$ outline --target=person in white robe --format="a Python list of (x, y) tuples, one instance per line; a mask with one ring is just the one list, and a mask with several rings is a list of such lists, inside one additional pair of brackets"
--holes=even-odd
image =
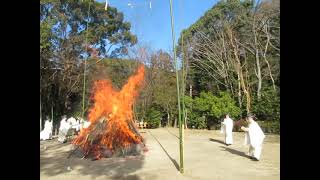
[(229, 116), (228, 114), (227, 114), (224, 119), (222, 123), (221, 124), (221, 134), (222, 132), (225, 136), (225, 144), (228, 146), (232, 144), (233, 144), (233, 137), (232, 133), (233, 129), (233, 121)]
[(91, 123), (90, 121), (87, 121), (82, 118), (78, 117), (80, 124), (80, 131), (83, 129), (85, 129), (89, 127)]
[(67, 122), (72, 125), (72, 126), (77, 124), (77, 120), (73, 117), (69, 117), (71, 118), (67, 119)]
[(77, 122), (77, 119), (73, 117), (70, 117), (67, 121), (71, 126), (69, 130), (67, 135), (72, 135), (77, 134), (77, 133), (80, 129), (80, 124), (78, 120)]
[(48, 116), (46, 122), (45, 120), (45, 125), (44, 129), (40, 132), (40, 140), (47, 140), (52, 139), (52, 135), (53, 125), (51, 120), (51, 123)]
[(262, 146), (265, 136), (262, 130), (258, 124), (258, 123), (254, 121), (252, 116), (248, 116), (246, 120), (247, 120), (248, 124), (248, 128), (242, 126), (241, 129), (246, 132), (245, 135), (245, 144), (248, 145), (249, 145), (249, 151), (248, 155), (252, 157), (252, 159), (259, 161), (261, 156), (262, 148)]
[(143, 123), (144, 125), (143, 119), (142, 119), (139, 124), (139, 127), (143, 129)]
[(67, 123), (67, 117), (65, 114), (60, 122), (59, 132), (58, 141), (62, 143), (66, 142), (67, 138), (67, 136), (68, 132), (71, 127), (71, 125), (68, 121)]

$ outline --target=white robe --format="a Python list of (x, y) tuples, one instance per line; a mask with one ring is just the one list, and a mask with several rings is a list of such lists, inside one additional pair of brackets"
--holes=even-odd
[(90, 121), (87, 121), (81, 118), (80, 119), (80, 131), (83, 129), (85, 129), (89, 127), (91, 123)]
[(77, 124), (77, 120), (73, 117), (70, 117), (67, 121), (70, 125), (71, 123), (71, 127), (72, 126)]
[(47, 120), (45, 121), (45, 125), (44, 129), (40, 132), (40, 140), (47, 140), (52, 138), (52, 128), (53, 130), (52, 120), (50, 123), (49, 120)]
[(71, 127), (71, 125), (69, 121), (68, 123), (66, 118), (64, 118), (60, 121), (59, 134), (58, 141), (62, 143), (66, 142), (68, 132)]
[(81, 130), (80, 129), (80, 121), (77, 120), (73, 117), (70, 118), (66, 121), (72, 126), (69, 128), (74, 129), (77, 131)]
[(78, 133), (79, 130), (80, 132), (81, 124), (79, 120), (78, 120), (77, 119), (77, 123), (74, 127)]
[(233, 128), (233, 120), (230, 118), (225, 118), (221, 125), (221, 133), (224, 133), (225, 135), (225, 143), (228, 144), (233, 144), (233, 138), (232, 134)]
[(82, 126), (82, 128), (86, 129), (87, 128), (91, 125), (91, 122), (89, 121), (85, 121)]
[(249, 131), (245, 133), (245, 145), (249, 145), (250, 146), (248, 155), (251, 156), (252, 156), (259, 160), (261, 155), (263, 141), (264, 141), (265, 136), (259, 125), (255, 122), (251, 122), (248, 127)]

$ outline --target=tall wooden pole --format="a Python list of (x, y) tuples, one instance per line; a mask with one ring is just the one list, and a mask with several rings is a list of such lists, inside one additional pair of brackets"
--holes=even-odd
[(179, 79), (178, 66), (176, 58), (175, 38), (174, 27), (174, 21), (172, 9), (172, 0), (170, 0), (170, 7), (171, 25), (172, 40), (173, 50), (173, 56), (175, 64), (176, 76), (177, 95), (178, 105), (178, 111), (179, 129), (179, 138), (180, 156), (180, 164), (179, 169), (180, 167), (180, 173), (184, 173), (184, 167), (183, 148), (183, 131), (181, 117), (181, 111), (180, 96)]
[(40, 95), (40, 133), (42, 130), (42, 113), (41, 100), (41, 93)]
[[(181, 94), (182, 102), (182, 115), (183, 113), (182, 117), (183, 125), (184, 125), (183, 129), (186, 127), (185, 120), (186, 122), (186, 118), (185, 101), (185, 88), (186, 72), (186, 63), (185, 63), (186, 61), (184, 49), (184, 37), (182, 32), (181, 38), (182, 38), (181, 44), (182, 52), (181, 50), (182, 54), (182, 59), (181, 57), (182, 63), (182, 81), (181, 79), (182, 87), (182, 96)], [(184, 133), (184, 129), (183, 131), (182, 129), (183, 133)]]
[[(182, 118), (183, 124), (184, 126), (182, 131), (183, 135), (183, 139), (184, 137), (184, 129), (187, 129), (187, 112), (185, 106), (185, 98), (186, 80), (187, 72), (186, 68), (187, 62), (185, 54), (184, 41), (184, 35), (185, 34), (181, 33), (181, 37), (182, 41), (181, 45), (182, 51), (182, 78), (182, 104), (183, 120)], [(184, 17), (184, 7), (182, 3), (182, 24), (185, 24), (183, 23)], [(184, 142), (184, 139), (183, 140)]]
[[(83, 87), (82, 104), (82, 119), (84, 119), (85, 109), (85, 98), (86, 82), (86, 69), (87, 67), (86, 62), (88, 58), (86, 57), (84, 64), (83, 81)], [(86, 33), (85, 44), (86, 48), (86, 52), (88, 52), (88, 32), (89, 24), (89, 20), (87, 22)], [(88, 14), (87, 12), (88, 19), (89, 19), (90, 11), (90, 7), (91, 3), (89, 1)]]

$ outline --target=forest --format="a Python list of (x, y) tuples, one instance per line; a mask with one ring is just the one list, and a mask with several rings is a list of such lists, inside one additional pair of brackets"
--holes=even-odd
[[(139, 65), (144, 64), (146, 71), (144, 85), (134, 105), (135, 119), (145, 121), (153, 128), (178, 126), (178, 114), (175, 66), (173, 53), (162, 49), (154, 49), (149, 45), (140, 42), (136, 35), (131, 32), (131, 23), (124, 20), (124, 14), (111, 5), (106, 12), (104, 4), (94, 1), (62, 0), (40, 0), (40, 123), (42, 128), (47, 117), (54, 121), (54, 128), (58, 129), (62, 114), (77, 117), (86, 117), (90, 106), (93, 102), (91, 98), (91, 88), (94, 81), (98, 79), (110, 79), (115, 87), (120, 89), (135, 71)], [(192, 25), (182, 31), (180, 35), (176, 46), (177, 56), (179, 63), (178, 71), (180, 79), (180, 97), (184, 104), (185, 127), (189, 129), (218, 129), (225, 114), (229, 113), (234, 120), (238, 120), (244, 117), (249, 113), (255, 114), (257, 121), (266, 133), (280, 133), (280, 0), (255, 1), (247, 0), (222, 0), (217, 3)]]

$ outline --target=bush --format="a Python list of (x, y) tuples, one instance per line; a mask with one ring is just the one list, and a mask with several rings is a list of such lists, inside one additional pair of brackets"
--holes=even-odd
[(185, 96), (185, 104), (187, 116), (187, 126), (190, 128), (197, 128), (202, 127), (202, 119), (200, 119), (198, 118), (202, 116), (197, 111), (193, 109), (194, 105), (193, 106), (194, 100), (189, 96)]
[(147, 119), (146, 120), (147, 124), (148, 122), (149, 128), (158, 128), (160, 126), (161, 120), (162, 115), (160, 111), (156, 110), (153, 106), (152, 108), (150, 108), (146, 115)]
[(221, 119), (225, 114), (229, 114), (232, 118), (237, 118), (239, 117), (241, 112), (239, 107), (237, 106), (235, 101), (228, 92), (222, 92), (217, 96), (216, 96), (215, 100), (212, 106), (211, 107), (210, 112), (213, 116), (214, 118)]
[(278, 121), (257, 121), (257, 122), (263, 131), (265, 133), (269, 133), (280, 134), (280, 122)]
[(204, 116), (200, 117), (197, 114), (196, 117), (194, 113), (193, 115), (190, 115), (192, 116), (188, 118), (187, 123), (188, 127), (191, 128), (199, 129), (203, 129), (207, 127), (207, 121), (205, 117)]
[(215, 96), (210, 92), (201, 92), (199, 97), (193, 98), (186, 96), (185, 99), (185, 103), (188, 114), (188, 128), (193, 126), (199, 129), (202, 129), (207, 127), (210, 129), (217, 126), (220, 122), (220, 120), (224, 115), (228, 113), (233, 118), (238, 118), (240, 115), (240, 108), (236, 106), (236, 102), (233, 100), (228, 92), (222, 92)]
[(258, 119), (264, 119), (270, 121), (280, 121), (280, 98), (279, 91), (275, 90), (271, 88), (267, 88), (266, 90), (262, 91), (261, 95), (261, 99), (259, 102), (256, 97), (255, 99), (252, 110), (254, 114), (255, 113)]
[(207, 122), (205, 116), (201, 116), (203, 117), (198, 117), (196, 123), (196, 128), (198, 129), (202, 129), (206, 128), (207, 124), (206, 126)]

